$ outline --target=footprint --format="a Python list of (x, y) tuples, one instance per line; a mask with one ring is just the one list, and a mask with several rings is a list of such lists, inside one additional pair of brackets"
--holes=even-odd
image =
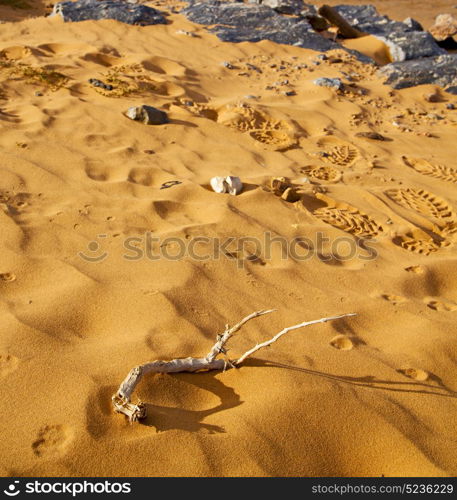
[(422, 382), (427, 380), (429, 377), (429, 373), (424, 370), (415, 368), (406, 368), (408, 369), (404, 369), (398, 370), (398, 371), (409, 378)]
[(300, 171), (307, 176), (320, 181), (333, 182), (337, 182), (341, 179), (342, 175), (340, 171), (331, 166), (319, 166), (312, 165), (303, 167)]
[(0, 280), (6, 282), (12, 282), (16, 280), (16, 276), (14, 273), (8, 272), (6, 273), (1, 273), (0, 276)]
[(92, 87), (93, 90), (107, 97), (121, 97), (128, 96), (133, 94), (138, 95), (154, 93), (163, 96), (179, 97), (185, 95), (185, 89), (179, 85), (169, 81), (157, 80), (157, 76), (150, 72), (163, 74), (166, 72), (153, 65), (148, 63), (136, 63), (136, 64), (112, 66), (103, 74), (101, 79), (105, 82), (113, 86), (113, 89), (108, 91), (100, 87)]
[(275, 150), (280, 151), (293, 147), (297, 143), (292, 126), (286, 121), (273, 118), (267, 113), (258, 109), (246, 105), (244, 106), (227, 106), (218, 112), (217, 122), (241, 132), (247, 132), (254, 140)]
[(0, 56), (6, 59), (11, 60), (17, 60), (25, 58), (31, 55), (32, 51), (30, 47), (26, 46), (18, 45), (20, 46), (12, 46), (4, 48), (0, 53)]
[(130, 170), (128, 177), (128, 181), (145, 186), (151, 186), (153, 181), (151, 169), (145, 168), (137, 167)]
[(357, 148), (351, 144), (334, 137), (326, 137), (318, 140), (318, 146), (323, 149), (322, 158), (325, 161), (341, 167), (348, 167), (353, 165), (360, 155)]
[(430, 300), (427, 304), (428, 307), (436, 311), (445, 312), (449, 312), (456, 311), (457, 309), (457, 304), (450, 302), (446, 302), (438, 300)]
[(455, 220), (455, 216), (450, 206), (445, 200), (430, 192), (423, 189), (404, 188), (406, 189), (393, 189), (386, 191), (386, 195), (395, 202), (403, 207), (411, 209), (422, 215), (433, 217), (437, 219), (453, 221)]
[(391, 294), (382, 294), (381, 297), (382, 298), (387, 301), (391, 302), (394, 306), (395, 305), (407, 302), (407, 299), (404, 297)]
[(426, 175), (449, 182), (457, 183), (457, 169), (443, 165), (433, 164), (424, 159), (420, 159), (403, 156), (402, 159), (407, 166), (412, 168), (421, 174)]
[(40, 430), (38, 434), (37, 439), (33, 442), (32, 447), (33, 451), (37, 456), (45, 458), (54, 458), (63, 455), (66, 451), (73, 438), (73, 430), (69, 427), (65, 425), (47, 425)]
[(19, 363), (19, 359), (13, 355), (7, 354), (0, 354), (0, 378), (3, 378), (14, 372), (17, 368)]
[(354, 345), (352, 341), (348, 336), (344, 335), (337, 335), (330, 341), (330, 345), (335, 348), (341, 350), (349, 350), (353, 349)]
[(356, 209), (356, 208), (344, 203), (336, 203), (329, 198), (323, 195), (316, 195), (317, 198), (321, 199), (334, 206), (329, 206), (317, 209), (313, 211), (313, 215), (317, 217), (326, 223), (350, 233), (361, 238), (373, 238), (384, 232), (383, 228), (372, 218)]
[(254, 131), (250, 132), (250, 136), (257, 141), (277, 151), (283, 151), (292, 147), (296, 145), (296, 140), (287, 133), (285, 132), (274, 130), (261, 130), (259, 131)]
[(102, 166), (88, 166), (85, 170), (87, 176), (91, 179), (95, 181), (102, 182), (108, 181), (109, 179), (109, 174), (108, 169)]
[(395, 245), (399, 246), (408, 251), (427, 256), (437, 251), (441, 248), (445, 247), (449, 245), (448, 241), (436, 235), (436, 238), (432, 238), (423, 231), (414, 229), (403, 235), (394, 237), (392, 241)]

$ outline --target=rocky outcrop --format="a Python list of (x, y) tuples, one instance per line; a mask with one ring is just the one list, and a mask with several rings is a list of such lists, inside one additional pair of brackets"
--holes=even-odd
[[(219, 39), (228, 42), (257, 42), (263, 40), (269, 40), (277, 43), (297, 46), (318, 51), (325, 51), (342, 47), (340, 45), (324, 37), (315, 31), (309, 22), (303, 16), (295, 17), (282, 16), (273, 9), (263, 4), (251, 4), (223, 2), (216, 0), (192, 1), (186, 8), (181, 11), (190, 21), (200, 24), (210, 26), (209, 31), (217, 35)], [(369, 58), (355, 51), (349, 51), (365, 62), (372, 62)], [(305, 9), (306, 4), (302, 4), (306, 16), (309, 11)]]
[(388, 45), (393, 59), (396, 63), (407, 60), (438, 56), (447, 52), (440, 48), (430, 33), (419, 30), (420, 24), (412, 19), (405, 20), (405, 22), (394, 21), (385, 16), (380, 15), (374, 6), (370, 5), (340, 5), (333, 8), (354, 27), (361, 31), (378, 37)]
[(94, 20), (113, 19), (125, 23), (135, 25), (143, 25), (166, 24), (166, 20), (162, 13), (153, 8), (142, 5), (129, 3), (117, 0), (77, 0), (76, 2), (68, 1), (56, 3), (50, 17), (57, 16), (61, 16), (65, 22), (74, 22), (90, 20)]
[(430, 58), (426, 58), (415, 60), (393, 63), (383, 66), (379, 71), (380, 75), (387, 77), (386, 83), (397, 89), (411, 87), (426, 84), (434, 84), (439, 85), (445, 88), (457, 86), (457, 55), (448, 54)]

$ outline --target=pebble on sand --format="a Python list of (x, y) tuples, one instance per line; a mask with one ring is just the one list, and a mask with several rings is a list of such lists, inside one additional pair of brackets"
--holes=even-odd
[(317, 79), (313, 81), (313, 83), (318, 86), (325, 87), (334, 88), (338, 90), (342, 90), (344, 89), (344, 85), (340, 78), (332, 78), (322, 77)]
[(151, 106), (145, 105), (135, 107), (131, 107), (126, 111), (125, 115), (129, 118), (136, 121), (140, 121), (145, 124), (150, 125), (158, 125), (168, 123), (168, 117), (165, 112)]

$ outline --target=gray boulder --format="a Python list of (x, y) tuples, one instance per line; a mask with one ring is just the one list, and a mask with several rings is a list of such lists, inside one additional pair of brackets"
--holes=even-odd
[(339, 90), (344, 90), (344, 85), (340, 78), (332, 78), (323, 77), (316, 79), (313, 83), (318, 86), (332, 88)]
[(411, 87), (426, 84), (435, 84), (444, 87), (452, 87), (457, 85), (457, 54), (447, 54), (435, 57), (392, 63), (384, 66), (379, 70), (379, 74), (387, 78), (386, 83), (397, 89)]
[(168, 123), (168, 118), (165, 112), (151, 106), (145, 105), (137, 107), (131, 107), (126, 111), (125, 115), (129, 118), (136, 121), (140, 121), (145, 124), (150, 125), (158, 125)]
[[(316, 33), (308, 21), (300, 17), (286, 17), (279, 14), (273, 9), (265, 5), (223, 2), (216, 0), (192, 1), (186, 8), (180, 11), (191, 21), (203, 25), (213, 26), (208, 30), (215, 34), (223, 41), (236, 43), (241, 42), (257, 42), (263, 40), (269, 40), (277, 43), (297, 46), (322, 52), (333, 49), (341, 48), (340, 45)], [(365, 62), (372, 62), (369, 58), (355, 51), (348, 51)]]
[(276, 12), (286, 14), (299, 15), (304, 10), (305, 6), (303, 0), (261, 0), (261, 4), (269, 7), (275, 10)]
[(403, 23), (412, 31), (424, 31), (424, 29), (422, 25), (416, 20), (413, 18), (409, 17), (405, 19), (404, 18)]
[(384, 41), (389, 46), (391, 54), (395, 62), (397, 62), (424, 57), (432, 57), (447, 53), (440, 47), (429, 33), (422, 31), (421, 26), (417, 22), (413, 20), (402, 22), (390, 20), (387, 16), (381, 16), (373, 5), (338, 5), (334, 9), (353, 26), (359, 30), (377, 37)]
[(65, 22), (75, 22), (89, 20), (113, 19), (125, 23), (135, 25), (143, 25), (166, 24), (166, 20), (162, 13), (153, 8), (142, 5), (129, 3), (117, 0), (77, 0), (76, 2), (66, 1), (55, 4), (54, 8), (49, 17), (61, 16)]

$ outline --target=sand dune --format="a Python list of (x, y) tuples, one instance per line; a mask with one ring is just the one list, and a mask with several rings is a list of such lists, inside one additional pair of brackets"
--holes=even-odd
[[(371, 69), (338, 50), (315, 66), (316, 52), (269, 42), (232, 44), (223, 42), (178, 14), (171, 14), (168, 25), (137, 27), (110, 21), (71, 23), (41, 17), (3, 24), (0, 36), (0, 156), (1, 298), (0, 375), (2, 391), (0, 470), (3, 475), (139, 476), (146, 475), (281, 475), (444, 476), (456, 474), (455, 413), (456, 409), (457, 209), (455, 150), (457, 112), (446, 107), (457, 98), (441, 93), (441, 102), (429, 103), (422, 96), (437, 89), (430, 85), (398, 91), (387, 88)], [(111, 409), (111, 396), (132, 366), (150, 360), (203, 355), (225, 325), (266, 306), (279, 312), (249, 324), (230, 343), (234, 357), (288, 325), (333, 314), (356, 312), (356, 317), (292, 332), (238, 369), (225, 372), (150, 376), (139, 386), (137, 396), (148, 405), (149, 415), (144, 424), (130, 425)], [(280, 246), (273, 244), (269, 258), (251, 242), (211, 260), (148, 258), (124, 247), (127, 238), (139, 237), (136, 248), (143, 248), (149, 232), (159, 239), (153, 251), (166, 242), (168, 255), (177, 255), (180, 243), (197, 237), (228, 238), (308, 238), (310, 259), (282, 258)], [(148, 104), (168, 112), (169, 124), (148, 127), (122, 116), (128, 106)], [(211, 192), (208, 179), (216, 175), (238, 175), (247, 188), (237, 198)], [(268, 188), (271, 177), (286, 176), (303, 194), (298, 202), (287, 202)], [(352, 85), (344, 95), (312, 83), (317, 77), (341, 77), (345, 82), (352, 71)], [(113, 92), (90, 86), (90, 77), (114, 84)], [(376, 131), (387, 139), (381, 142), (357, 134)], [(108, 253), (99, 263), (83, 259), (80, 252), (92, 259)], [(316, 238), (320, 232), (330, 240), (320, 246)], [(380, 2), (392, 16), (393, 2)], [(166, 189), (159, 189), (169, 181), (180, 181)]]

